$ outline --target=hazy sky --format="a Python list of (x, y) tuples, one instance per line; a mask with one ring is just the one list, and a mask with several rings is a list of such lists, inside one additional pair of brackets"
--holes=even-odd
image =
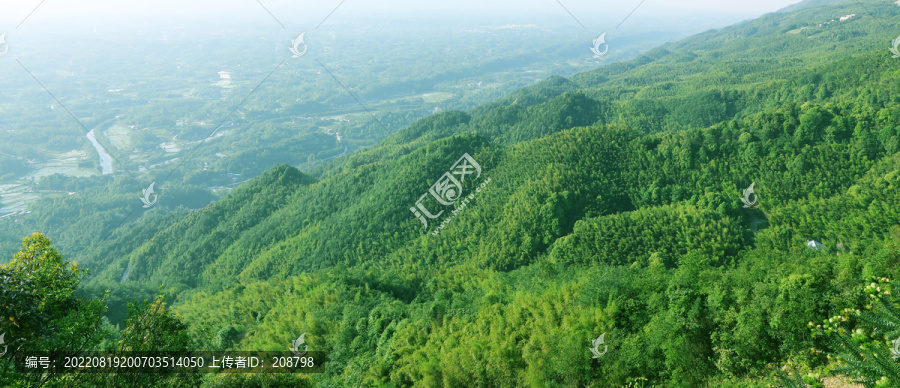
[[(322, 20), (342, 1), (336, 0), (298, 1), (280, 0), (260, 0), (262, 6), (255, 0), (154, 0), (150, 1), (124, 0), (46, 0), (39, 6), (42, 0), (0, 0), (0, 31), (12, 30), (33, 11), (27, 22), (19, 28), (27, 28), (29, 23), (41, 24), (56, 20), (77, 21), (81, 19), (97, 22), (108, 20), (126, 21), (132, 19), (143, 21), (156, 17), (178, 20), (196, 18), (206, 21), (218, 19), (251, 19), (270, 18), (269, 11), (279, 20)], [(381, 13), (388, 15), (418, 15), (436, 17), (465, 14), (481, 16), (530, 14), (554, 16), (568, 16), (566, 9), (580, 19), (622, 18), (640, 4), (642, 0), (498, 0), (346, 0), (328, 20), (338, 23), (358, 15)], [(800, 0), (763, 0), (741, 1), (715, 0), (644, 0), (632, 17), (673, 14), (682, 17), (688, 15), (733, 15), (749, 18), (777, 10)]]

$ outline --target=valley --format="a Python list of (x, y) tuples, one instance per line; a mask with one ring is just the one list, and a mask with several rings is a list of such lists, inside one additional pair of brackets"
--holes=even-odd
[[(304, 35), (310, 51), (290, 61), (289, 39), (269, 40), (260, 28), (225, 42), (203, 31), (195, 41), (168, 31), (167, 40), (142, 34), (144, 49), (166, 56), (135, 56), (125, 63), (168, 70), (151, 82), (97, 77), (102, 71), (74, 62), (54, 77), (48, 62), (28, 64), (78, 120), (48, 107), (46, 93), (23, 79), (0, 78), (19, 92), (21, 114), (4, 117), (0, 183), (0, 258), (13, 258), (0, 268), (0, 326), (23, 349), (283, 351), (303, 345), (316, 353), (322, 373), (170, 375), (94, 374), (45, 375), (59, 384), (158, 386), (613, 386), (622, 387), (899, 386), (900, 368), (892, 350), (900, 321), (895, 279), (900, 278), (900, 66), (891, 49), (900, 28), (900, 5), (882, 1), (810, 0), (720, 28), (685, 32), (687, 21), (653, 27), (651, 17), (617, 37), (631, 43), (618, 48), (611, 29), (609, 58), (594, 52), (577, 11), (562, 14), (571, 27), (500, 21), (431, 29), (425, 21), (399, 28), (379, 24), (324, 27)], [(63, 330), (37, 335), (41, 322), (70, 325), (86, 335), (75, 338)], [(0, 359), (0, 385), (20, 376)], [(49, 135), (46, 143), (30, 142), (27, 129)], [(200, 61), (208, 47), (216, 47), (215, 63)]]

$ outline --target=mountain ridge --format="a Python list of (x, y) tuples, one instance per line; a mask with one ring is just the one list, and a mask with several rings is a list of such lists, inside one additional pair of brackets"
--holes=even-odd
[[(887, 50), (881, 22), (864, 14), (847, 22), (817, 26), (831, 15), (855, 9), (857, 2), (806, 1), (800, 6), (659, 47), (631, 61), (609, 65), (565, 79), (554, 77), (469, 112), (448, 111), (424, 118), (372, 147), (325, 163), (309, 176), (285, 165), (272, 169), (206, 208), (157, 233), (118, 260), (134, 264), (130, 280), (162, 284), (199, 339), (232, 327), (238, 334), (233, 348), (279, 349), (298, 332), (307, 332), (311, 347), (330, 351), (329, 372), (317, 379), (326, 385), (520, 385), (545, 383), (587, 386), (603, 380), (624, 386), (641, 378), (661, 385), (684, 386), (723, 383), (732, 375), (754, 382), (771, 366), (796, 360), (823, 367), (824, 356), (807, 351), (822, 346), (806, 326), (865, 298), (853, 290), (870, 276), (894, 273), (898, 197), (894, 190), (900, 149), (900, 76)], [(445, 225), (435, 236), (437, 218), (426, 229), (410, 207), (465, 154), (480, 165), (481, 176), (458, 187), (467, 195), (476, 193)], [(606, 332), (615, 356), (596, 364), (584, 356), (586, 341)], [(739, 193), (753, 183), (758, 192), (758, 209), (743, 208)], [(820, 241), (829, 252), (807, 249), (806, 240)], [(900, 11), (882, 14), (896, 26)], [(758, 231), (751, 227), (750, 217), (766, 221)], [(875, 10), (885, 9), (885, 4), (866, 1)], [(125, 268), (120, 263), (108, 280)]]

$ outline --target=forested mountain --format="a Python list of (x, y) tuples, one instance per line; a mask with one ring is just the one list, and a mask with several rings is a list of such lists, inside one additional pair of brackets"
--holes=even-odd
[[(800, 371), (816, 384), (830, 374), (853, 377), (853, 371), (831, 373), (838, 363), (825, 336), (814, 336), (809, 326), (849, 309), (865, 309), (871, 304), (863, 288), (874, 278), (896, 279), (900, 262), (900, 61), (892, 57), (889, 42), (900, 29), (900, 7), (887, 1), (863, 1), (810, 2), (753, 20), (665, 45), (637, 58), (566, 78), (554, 77), (471, 111), (450, 111), (428, 116), (373, 146), (302, 171), (287, 165), (276, 166), (203, 209), (159, 208), (148, 211), (141, 220), (82, 252), (64, 252), (94, 271), (83, 280), (80, 295), (90, 299), (109, 289), (109, 325), (128, 324), (125, 305), (131, 298), (148, 299), (160, 288), (197, 347), (215, 350), (283, 350), (302, 332), (311, 348), (329, 353), (324, 374), (280, 378), (285, 385), (368, 386), (767, 386), (782, 368)], [(260, 376), (204, 377), (204, 384), (259, 383)], [(590, 341), (604, 333), (609, 353), (592, 360)], [(448, 173), (459, 185), (431, 186)], [(881, 386), (900, 386), (900, 381), (884, 377)], [(122, 177), (120, 184), (141, 185)]]

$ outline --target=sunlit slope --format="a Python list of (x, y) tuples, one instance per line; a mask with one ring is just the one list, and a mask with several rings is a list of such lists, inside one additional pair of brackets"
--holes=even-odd
[[(826, 364), (806, 326), (865, 298), (854, 290), (870, 275), (896, 275), (900, 193), (896, 189), (900, 168), (900, 59), (890, 58), (888, 22), (897, 26), (895, 5), (865, 1), (865, 6), (880, 12), (877, 20), (849, 2), (776, 14), (669, 45), (630, 62), (565, 79), (552, 78), (471, 112), (446, 112), (425, 118), (373, 147), (326, 163), (308, 176), (288, 166), (278, 166), (214, 204), (156, 233), (117, 259), (123, 264), (107, 276), (117, 276), (131, 263), (130, 281), (164, 285), (197, 335), (225, 349), (281, 349), (305, 331), (311, 348), (330, 351), (329, 372), (315, 379), (344, 386), (377, 385), (624, 385), (641, 380), (668, 386), (728, 385), (728, 375), (751, 381), (789, 359), (815, 366)], [(466, 153), (482, 168), (460, 186), (469, 200), (436, 235), (437, 218), (426, 229), (410, 209), (435, 181)], [(612, 352), (600, 362), (591, 359), (587, 344), (604, 332)], [(759, 203), (746, 209), (739, 197), (753, 182)], [(859, 15), (846, 22), (819, 23), (851, 13)], [(823, 250), (807, 249), (807, 239), (821, 242)], [(237, 332), (226, 340), (216, 334)]]

